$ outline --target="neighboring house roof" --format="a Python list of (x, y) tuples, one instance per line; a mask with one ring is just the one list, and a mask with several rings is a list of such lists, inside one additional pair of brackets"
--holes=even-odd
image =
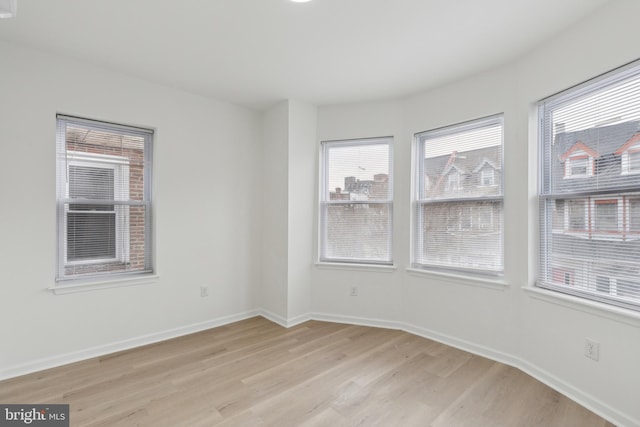
[[(463, 183), (468, 182), (473, 182), (472, 175), (477, 174), (487, 163), (496, 170), (500, 171), (502, 151), (501, 146), (494, 146), (460, 152), (454, 151), (449, 154), (426, 158), (424, 159), (425, 173), (431, 182), (435, 182), (435, 184), (428, 192), (430, 197), (446, 197), (444, 178), (449, 175), (452, 170), (456, 170), (461, 176), (461, 184), (459, 190), (470, 196), (479, 195), (486, 195), (488, 189), (477, 189), (477, 183), (468, 186)], [(499, 192), (498, 188), (489, 190), (494, 193)]]
[(582, 151), (586, 152), (590, 156), (596, 158), (600, 156), (598, 152), (590, 148), (580, 141), (578, 141), (568, 150), (560, 157), (561, 161), (564, 161), (577, 151)]
[(636, 135), (640, 132), (640, 121), (631, 121), (613, 125), (597, 127), (571, 132), (560, 132), (555, 135), (554, 148), (557, 158), (563, 161), (570, 156), (572, 151), (580, 148), (594, 157), (605, 156), (611, 154), (619, 154), (618, 151)]
[(486, 165), (488, 165), (495, 170), (499, 170), (499, 166), (490, 160), (486, 158), (483, 158), (482, 162), (473, 170), (473, 173), (476, 173), (483, 169)]
[(433, 157), (425, 158), (425, 170), (427, 175), (432, 176), (437, 176), (446, 175), (453, 166), (461, 173), (469, 173), (476, 172), (487, 162), (498, 171), (500, 169), (501, 159), (501, 146), (493, 146), (461, 152), (455, 151), (449, 154)]
[[(564, 163), (575, 151), (582, 150), (594, 158), (595, 166), (592, 174), (580, 178), (580, 186), (583, 190), (596, 189), (602, 184), (610, 181), (602, 181), (603, 176), (616, 177), (616, 187), (623, 188), (640, 187), (640, 174), (629, 174), (622, 176), (621, 159), (620, 154), (635, 142), (629, 142), (636, 139), (640, 133), (640, 121), (635, 120), (607, 126), (595, 127), (572, 132), (560, 132), (555, 135), (552, 151), (552, 157), (553, 161), (551, 166), (555, 171), (554, 176), (560, 177), (564, 176)], [(560, 179), (554, 182), (554, 192), (565, 192), (575, 190), (576, 182), (573, 180), (567, 181)]]
[(613, 154), (620, 155), (636, 144), (640, 142), (640, 132), (638, 133), (637, 133), (633, 136)]

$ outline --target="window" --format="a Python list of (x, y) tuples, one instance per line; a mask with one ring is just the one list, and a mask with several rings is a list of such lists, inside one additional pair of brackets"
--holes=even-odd
[(483, 168), (481, 172), (481, 185), (486, 186), (490, 186), (494, 185), (494, 170), (491, 168)]
[(392, 212), (393, 208), (392, 187), (391, 148), (392, 138), (378, 138), (338, 141), (327, 141), (322, 143), (321, 168), (320, 239), (320, 262), (341, 262), (371, 264), (392, 264)]
[(586, 231), (586, 217), (587, 213), (586, 208), (586, 204), (585, 200), (568, 200), (568, 211), (569, 219), (568, 217), (569, 230), (578, 231)]
[(570, 170), (569, 176), (575, 177), (578, 176), (586, 176), (588, 168), (588, 157), (584, 156), (578, 157), (577, 156), (569, 159), (568, 166), (569, 164), (569, 172)]
[[(540, 266), (538, 286), (609, 304), (640, 310), (640, 205), (640, 174), (634, 173), (634, 152), (640, 139), (640, 65), (635, 63), (539, 102), (540, 132)], [(557, 279), (557, 271), (572, 271), (571, 284)], [(564, 228), (559, 225), (561, 215), (565, 215)], [(564, 179), (578, 175), (582, 179)]]
[(616, 199), (607, 199), (605, 200), (595, 200), (594, 206), (595, 222), (595, 231), (609, 231), (618, 232), (618, 203)]
[(59, 115), (57, 119), (57, 180), (58, 256), (57, 281), (108, 275), (151, 272), (151, 153), (152, 131)]
[(629, 160), (629, 171), (632, 173), (636, 173), (640, 172), (640, 150), (638, 151), (631, 152), (628, 154)]
[[(635, 234), (640, 233), (640, 198), (628, 198), (628, 219), (627, 221), (629, 225), (629, 231)], [(635, 236), (631, 236), (632, 238)]]
[(447, 181), (446, 190), (452, 192), (460, 190), (460, 175), (457, 170), (453, 170), (455, 171), (450, 172), (448, 176), (447, 177)]
[[(503, 271), (503, 194), (501, 174), (502, 168), (503, 117), (499, 115), (430, 131), (415, 134), (415, 152), (412, 243), (412, 266), (416, 268), (452, 270), (474, 273), (500, 275)], [(423, 184), (428, 181), (434, 184), (428, 187)]]

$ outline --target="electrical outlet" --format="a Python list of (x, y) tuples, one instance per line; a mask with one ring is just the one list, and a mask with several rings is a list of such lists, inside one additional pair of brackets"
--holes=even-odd
[(200, 297), (207, 297), (209, 294), (209, 288), (205, 286), (201, 286), (200, 289)]
[(350, 296), (358, 296), (358, 287), (356, 286), (351, 286), (350, 291)]
[(599, 359), (599, 353), (600, 345), (599, 343), (594, 341), (587, 338), (585, 340), (584, 355), (588, 358), (598, 361)]

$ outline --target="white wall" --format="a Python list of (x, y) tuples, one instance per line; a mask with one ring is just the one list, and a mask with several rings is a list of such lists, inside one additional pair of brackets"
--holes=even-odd
[[(0, 170), (2, 208), (0, 212), (0, 265), (2, 272), (0, 290), (0, 377), (139, 343), (240, 318), (255, 309), (259, 268), (246, 268), (260, 262), (262, 251), (260, 246), (262, 202), (260, 198), (262, 151), (260, 115), (245, 109), (177, 91), (51, 55), (0, 42), (0, 142), (3, 164)], [(54, 285), (56, 256), (55, 149), (56, 112), (154, 128), (154, 190), (155, 262), (159, 278), (155, 284), (54, 296), (47, 288)], [(209, 286), (209, 298), (200, 298), (200, 286)]]
[[(640, 368), (640, 321), (636, 318), (532, 291), (537, 253), (535, 137), (530, 137), (531, 110), (537, 100), (639, 57), (636, 19), (640, 6), (636, 0), (617, 0), (517, 61), (466, 80), (406, 98), (362, 104), (316, 107), (288, 100), (262, 114), (191, 95), (49, 55), (1, 43), (0, 138), (4, 163), (0, 171), (2, 206), (0, 224), (2, 282), (0, 288), (0, 377), (61, 360), (71, 352), (83, 355), (137, 342), (138, 337), (157, 337), (168, 331), (177, 333), (241, 317), (262, 309), (285, 322), (311, 317), (399, 327), (519, 366), (620, 425), (640, 425)], [(53, 296), (46, 288), (53, 285), (55, 257), (55, 112), (155, 128), (154, 189), (156, 264), (160, 279), (153, 285)], [(408, 271), (410, 236), (410, 172), (412, 135), (416, 132), (501, 112), (505, 113), (505, 285)], [(394, 136), (394, 269), (330, 268), (311, 265), (317, 257), (317, 157), (319, 140), (385, 136)], [(601, 342), (601, 360), (596, 363), (582, 356), (584, 337)], [(199, 286), (210, 286), (210, 298), (199, 298)], [(349, 297), (349, 287), (359, 286), (359, 297)]]
[[(318, 109), (318, 140), (394, 135), (395, 141), (394, 257), (397, 270), (330, 269), (317, 267), (312, 272), (312, 310), (317, 318), (385, 325), (401, 328), (444, 341), (519, 367), (620, 425), (640, 425), (640, 408), (637, 404), (640, 393), (640, 316), (596, 307), (532, 290), (536, 274), (537, 243), (536, 160), (536, 140), (530, 125), (533, 107), (538, 100), (640, 57), (637, 30), (640, 2), (628, 0), (613, 2), (515, 62), (462, 81), (402, 99), (342, 106), (326, 106)], [(406, 271), (409, 258), (410, 149), (414, 133), (498, 113), (505, 114), (505, 269), (504, 284)], [(595, 362), (583, 356), (584, 339), (588, 337), (601, 343), (601, 359)], [(359, 286), (360, 296), (349, 297), (349, 287), (354, 284)]]

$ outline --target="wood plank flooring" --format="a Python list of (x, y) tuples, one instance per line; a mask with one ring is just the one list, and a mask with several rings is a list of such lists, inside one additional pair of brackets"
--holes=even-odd
[(517, 369), (404, 332), (385, 329), (311, 321), (286, 330), (260, 316), (229, 325), (139, 348), (88, 360), (0, 382), (0, 403), (69, 403), (71, 426), (279, 426), (357, 426), (508, 427), (521, 426), (568, 427), (613, 426), (601, 418)]

